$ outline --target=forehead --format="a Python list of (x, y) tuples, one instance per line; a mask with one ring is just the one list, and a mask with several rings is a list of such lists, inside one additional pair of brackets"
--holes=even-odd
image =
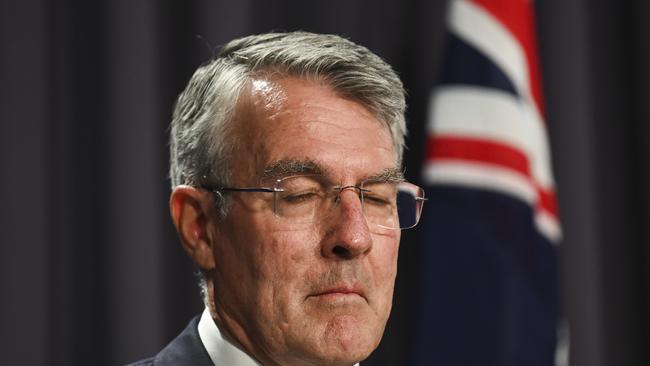
[(268, 167), (280, 161), (308, 161), (317, 165), (323, 172), (337, 179), (355, 179), (396, 167), (397, 156), (387, 127), (359, 103), (339, 96), (324, 82), (313, 81), (294, 78), (257, 78), (251, 82), (239, 109), (236, 133), (238, 148), (233, 159), (233, 178), (260, 177)]

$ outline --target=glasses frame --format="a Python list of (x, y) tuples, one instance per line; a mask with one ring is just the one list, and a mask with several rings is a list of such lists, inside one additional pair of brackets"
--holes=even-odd
[[(299, 175), (292, 175), (276, 179), (274, 182), (275, 187), (271, 188), (265, 187), (216, 187), (204, 186), (200, 188), (216, 193), (224, 192), (239, 192), (274, 193), (273, 202), (273, 209), (274, 215), (279, 216), (277, 212), (277, 193), (286, 191), (285, 190), (277, 187), (284, 180), (296, 177), (323, 176), (318, 174), (301, 174)], [(419, 222), (423, 207), (423, 203), (429, 199), (424, 196), (424, 190), (420, 187), (412, 183), (405, 181), (400, 181), (402, 182), (411, 184), (421, 190), (423, 195), (422, 197), (415, 197), (415, 201), (420, 203), (419, 209), (416, 214), (417, 219), (414, 225), (402, 228), (398, 226), (397, 228), (384, 226), (380, 224), (372, 223), (376, 225), (389, 230), (405, 230), (415, 227)], [(353, 189), (357, 191), (362, 205), (364, 204), (364, 192), (370, 192), (372, 191), (361, 187), (367, 181), (363, 181), (358, 185), (336, 186), (332, 186), (332, 189), (337, 191), (336, 200), (339, 200), (342, 192), (348, 189)]]

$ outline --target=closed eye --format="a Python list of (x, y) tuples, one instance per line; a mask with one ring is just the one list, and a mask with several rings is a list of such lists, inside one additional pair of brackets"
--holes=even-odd
[(282, 195), (281, 198), (285, 203), (292, 204), (297, 204), (311, 201), (315, 200), (320, 199), (321, 195), (316, 191), (305, 191), (301, 192), (298, 192)]
[(369, 204), (380, 206), (385, 206), (392, 205), (392, 200), (382, 196), (370, 194), (364, 194), (364, 203)]

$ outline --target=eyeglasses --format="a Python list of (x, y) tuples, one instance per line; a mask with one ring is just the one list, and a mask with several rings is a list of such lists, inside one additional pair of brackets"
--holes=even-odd
[(402, 181), (370, 180), (362, 182), (358, 185), (340, 186), (329, 185), (323, 175), (296, 175), (275, 180), (271, 188), (257, 187), (202, 187), (213, 192), (233, 191), (238, 192), (260, 192), (273, 194), (273, 212), (277, 217), (289, 220), (293, 224), (307, 224), (319, 222), (331, 215), (341, 199), (340, 194), (346, 190), (356, 190), (361, 203), (365, 217), (368, 223), (389, 229), (407, 229), (416, 226), (420, 218), (423, 204), (426, 199), (422, 188), (408, 182)]

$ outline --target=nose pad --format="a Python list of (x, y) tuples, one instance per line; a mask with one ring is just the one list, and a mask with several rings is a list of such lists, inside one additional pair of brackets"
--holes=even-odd
[(362, 192), (367, 191), (359, 187), (354, 185), (350, 185), (348, 186), (344, 186), (337, 189), (338, 190), (337, 194), (335, 198), (335, 203), (337, 204), (339, 203), (341, 199), (341, 195), (347, 190), (352, 190), (356, 191), (356, 194), (361, 204), (363, 205), (363, 203)]

